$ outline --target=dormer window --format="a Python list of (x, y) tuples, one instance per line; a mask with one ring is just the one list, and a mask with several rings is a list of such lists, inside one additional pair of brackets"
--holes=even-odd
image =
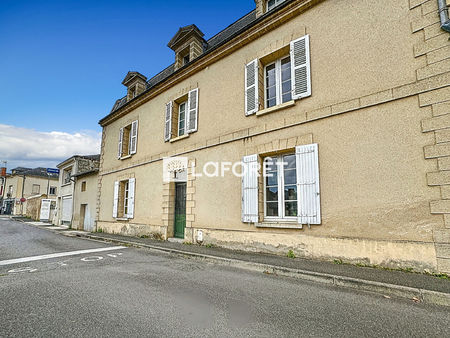
[(143, 75), (137, 72), (131, 71), (129, 72), (128, 72), (125, 78), (122, 83), (124, 85), (127, 87), (127, 101), (130, 101), (142, 93), (146, 90), (146, 82), (147, 78)]
[(172, 49), (175, 53), (175, 70), (176, 70), (186, 65), (202, 54), (205, 46), (206, 42), (203, 38), (204, 34), (194, 25), (190, 25), (185, 27), (180, 28), (176, 34), (171, 40), (168, 44), (168, 47)]
[(267, 11), (269, 11), (271, 10), (280, 4), (286, 0), (268, 0), (267, 3), (267, 7), (266, 5)]

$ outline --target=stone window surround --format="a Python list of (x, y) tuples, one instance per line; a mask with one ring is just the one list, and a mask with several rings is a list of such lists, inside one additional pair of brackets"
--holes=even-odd
[[(185, 132), (185, 134), (181, 136), (178, 136), (178, 122), (179, 106), (181, 103), (188, 102), (188, 96), (190, 91), (195, 89), (199, 87), (198, 81), (197, 82), (187, 87), (180, 89), (174, 96), (172, 96), (176, 98), (171, 100), (172, 104), (172, 117), (171, 126), (172, 136), (168, 142), (173, 143), (190, 137), (190, 133)], [(186, 110), (190, 108), (186, 106)], [(186, 115), (185, 119), (187, 117), (187, 113)]]
[[(125, 139), (125, 131), (123, 136), (122, 143), (122, 154), (123, 154), (120, 158), (121, 162), (122, 160), (126, 160), (132, 158), (134, 154), (129, 154), (129, 150), (128, 149), (130, 141), (129, 136), (127, 139), (127, 148), (126, 152), (124, 152), (125, 142), (123, 142)], [(141, 116), (137, 115), (133, 118), (128, 118), (122, 125), (119, 129), (122, 128), (124, 129), (129, 127), (130, 129), (130, 134), (131, 136), (132, 123), (135, 121), (139, 121)], [(119, 141), (117, 138), (117, 142)]]
[[(113, 219), (116, 221), (129, 223), (130, 220), (131, 219), (124, 216), (125, 215), (119, 216), (121, 214), (119, 211), (121, 207), (120, 206), (120, 196), (121, 192), (120, 185), (119, 183), (119, 195), (118, 212), (118, 217)], [(129, 181), (131, 178), (135, 178), (135, 173), (133, 172), (131, 173), (123, 174), (118, 176), (116, 179), (120, 184), (121, 183), (125, 181)], [(123, 204), (122, 206), (122, 215), (123, 213)], [(135, 211), (136, 213), (136, 208)], [(135, 217), (132, 220), (131, 218), (132, 221)]]

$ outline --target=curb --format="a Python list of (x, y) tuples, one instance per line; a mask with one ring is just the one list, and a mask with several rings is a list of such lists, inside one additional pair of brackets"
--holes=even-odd
[(367, 280), (330, 274), (316, 272), (247, 261), (237, 259), (197, 253), (170, 248), (166, 248), (137, 242), (113, 239), (76, 231), (65, 233), (61, 230), (51, 229), (30, 224), (22, 220), (18, 220), (22, 223), (66, 236), (71, 237), (78, 237), (93, 240), (149, 249), (155, 251), (187, 256), (214, 263), (219, 263), (223, 265), (253, 271), (316, 282), (365, 291), (373, 292), (387, 296), (391, 296), (408, 299), (427, 304), (445, 306), (450, 307), (450, 293), (446, 293), (424, 289)]
[(446, 293), (424, 289), (392, 284), (336, 275), (303, 270), (272, 265), (210, 255), (190, 252), (171, 248), (167, 248), (130, 241), (120, 240), (87, 234), (81, 233), (72, 233), (65, 236), (75, 236), (94, 240), (126, 245), (139, 248), (141, 247), (157, 251), (193, 257), (202, 260), (256, 272), (260, 272), (270, 274), (317, 282), (334, 285), (338, 287), (343, 287), (378, 293), (383, 295), (399, 297), (434, 305), (446, 306), (450, 306), (450, 293)]

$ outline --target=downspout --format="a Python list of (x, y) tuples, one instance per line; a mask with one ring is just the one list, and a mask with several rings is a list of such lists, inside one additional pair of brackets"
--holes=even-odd
[(449, 13), (446, 0), (438, 0), (439, 16), (440, 14), (441, 29), (445, 30), (445, 31), (450, 33), (450, 26)]

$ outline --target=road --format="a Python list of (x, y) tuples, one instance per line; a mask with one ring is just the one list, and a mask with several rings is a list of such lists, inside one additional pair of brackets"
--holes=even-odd
[[(450, 312), (448, 308), (419, 304), (407, 300), (389, 299), (379, 295), (320, 284), (241, 270), (169, 254), (134, 248), (119, 248), (115, 245), (65, 236), (10, 220), (0, 219), (0, 337), (122, 337), (126, 336), (179, 337), (295, 337), (305, 336), (334, 337), (372, 336), (429, 337), (448, 336), (450, 328)], [(54, 255), (80, 250), (90, 251), (59, 257)], [(53, 254), (52, 258), (39, 257), (32, 261), (29, 257)]]

